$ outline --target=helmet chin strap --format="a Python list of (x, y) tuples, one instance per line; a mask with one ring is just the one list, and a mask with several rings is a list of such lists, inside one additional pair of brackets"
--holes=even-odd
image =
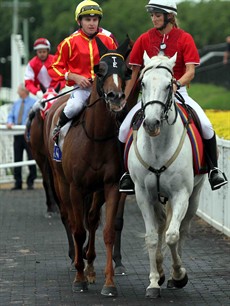
[(161, 27), (157, 28), (159, 31), (160, 31), (164, 30), (169, 22), (170, 22), (170, 18), (168, 18), (168, 14), (164, 14), (164, 23)]

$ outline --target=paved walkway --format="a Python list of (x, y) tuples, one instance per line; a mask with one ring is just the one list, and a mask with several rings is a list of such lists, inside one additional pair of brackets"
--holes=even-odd
[[(103, 283), (103, 272), (105, 259), (104, 246), (102, 238), (102, 226), (98, 229), (96, 246), (97, 254), (95, 265), (97, 276), (97, 283), (90, 286), (88, 292), (79, 294), (73, 293), (71, 288), (75, 273), (69, 270), (70, 263), (67, 253), (67, 244), (65, 232), (58, 215), (50, 220), (44, 217), (45, 209), (45, 199), (43, 189), (14, 191), (0, 189), (0, 306), (16, 305), (43, 306), (49, 305), (56, 306), (106, 306), (114, 305), (119, 306), (130, 305), (134, 306), (141, 305), (162, 306), (168, 305), (183, 306), (187, 305), (192, 306), (219, 306), (230, 306), (230, 239), (213, 229), (198, 218), (194, 220), (190, 238), (186, 242), (183, 259), (188, 273), (189, 281), (185, 289), (175, 290), (169, 290), (164, 283), (162, 290), (162, 297), (156, 300), (145, 300), (145, 290), (148, 285), (148, 273), (149, 267), (147, 254), (145, 250), (143, 237), (144, 229), (143, 221), (133, 196), (129, 196), (126, 206), (122, 245), (123, 263), (126, 267), (128, 272), (127, 276), (116, 276), (116, 282), (119, 296), (115, 298), (104, 298), (100, 293)], [(168, 254), (165, 261), (166, 280), (169, 275), (170, 263)]]

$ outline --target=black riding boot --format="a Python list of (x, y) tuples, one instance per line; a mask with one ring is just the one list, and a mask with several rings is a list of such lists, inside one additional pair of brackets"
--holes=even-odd
[(58, 139), (58, 135), (59, 137), (60, 129), (71, 119), (69, 118), (65, 115), (64, 111), (63, 110), (60, 115), (60, 117), (56, 126), (53, 131), (53, 140), (56, 142)]
[[(122, 192), (128, 194), (133, 194), (135, 193), (134, 188), (134, 184), (129, 173), (130, 172), (125, 172), (122, 176), (119, 183), (119, 192)], [(124, 152), (125, 144), (121, 142), (119, 142), (120, 144), (121, 153), (122, 157), (124, 156)], [(122, 160), (124, 164), (123, 157), (122, 159)]]
[(224, 185), (228, 183), (228, 181), (224, 173), (222, 172), (218, 169), (217, 160), (217, 147), (216, 138), (215, 133), (212, 138), (207, 140), (203, 140), (205, 148), (205, 150), (209, 173), (208, 176), (212, 191), (218, 189)]
[(26, 141), (29, 142), (30, 140), (30, 132), (32, 121), (35, 116), (35, 111), (31, 109), (28, 115), (28, 118), (26, 124), (27, 133), (26, 136)]

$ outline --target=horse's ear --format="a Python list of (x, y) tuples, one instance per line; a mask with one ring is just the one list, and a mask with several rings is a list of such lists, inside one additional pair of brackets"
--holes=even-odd
[(60, 90), (61, 84), (59, 82), (55, 89), (55, 90), (57, 94)]
[(46, 91), (46, 89), (43, 85), (43, 84), (40, 83), (40, 88), (43, 93), (47, 92)]
[(105, 62), (101, 61), (99, 64), (94, 66), (94, 71), (96, 75), (100, 78), (100, 77), (104, 77), (107, 74), (108, 70), (108, 66)]
[(116, 52), (124, 56), (124, 58), (126, 54), (129, 46), (130, 46), (130, 39), (128, 36), (125, 41), (118, 47), (116, 51), (118, 51)]
[(170, 61), (172, 65), (173, 68), (176, 62), (177, 56), (177, 52), (176, 52), (173, 57), (170, 58)]
[(102, 42), (99, 38), (100, 37), (95, 36), (97, 37), (95, 37), (99, 51), (99, 53), (100, 57), (101, 57), (108, 52), (108, 49), (107, 48)]
[(146, 67), (151, 60), (146, 51), (144, 51), (143, 60), (144, 58), (144, 64)]

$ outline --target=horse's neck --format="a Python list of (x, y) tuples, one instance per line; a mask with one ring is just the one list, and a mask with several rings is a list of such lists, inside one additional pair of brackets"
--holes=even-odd
[(184, 127), (180, 117), (178, 113), (178, 115), (175, 123), (171, 125), (168, 123), (172, 123), (175, 117), (175, 111), (174, 109), (170, 111), (169, 110), (169, 115), (168, 122), (164, 121), (161, 127), (161, 131), (159, 135), (155, 137), (152, 137), (147, 134), (144, 130), (143, 126), (142, 125), (143, 133), (142, 131), (143, 137), (143, 147), (145, 147), (152, 152), (155, 152), (155, 155), (157, 159), (161, 159), (162, 153), (166, 155), (169, 158), (174, 153), (177, 148), (183, 133), (184, 129)]
[(106, 103), (102, 98), (100, 99), (99, 95), (96, 93), (92, 93), (89, 100), (88, 107), (85, 114), (85, 126), (90, 135), (94, 135), (97, 138), (106, 138), (109, 134), (109, 136), (112, 135), (116, 125), (115, 124), (115, 117), (107, 108)]

